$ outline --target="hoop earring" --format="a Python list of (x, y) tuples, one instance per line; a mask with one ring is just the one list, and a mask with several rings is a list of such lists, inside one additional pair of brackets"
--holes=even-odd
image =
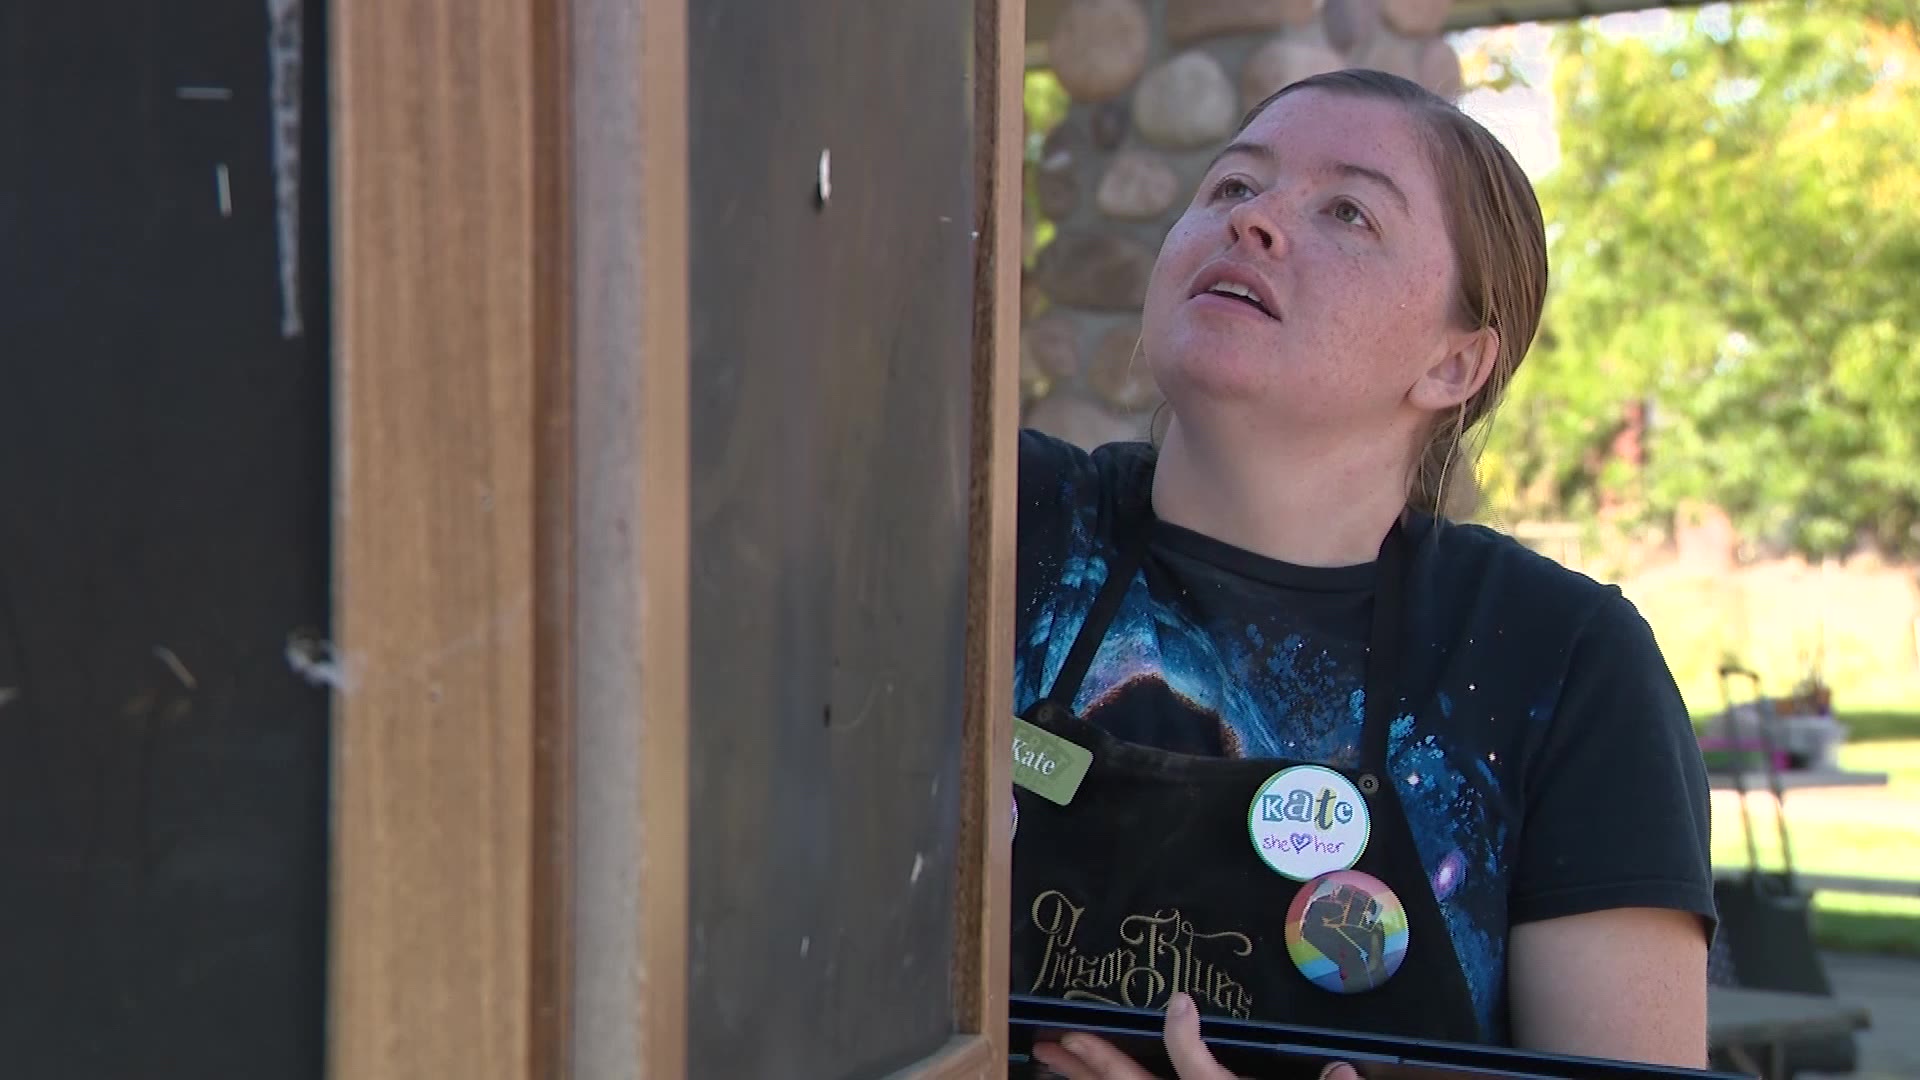
[[(1147, 423), (1146, 442), (1158, 451), (1165, 434), (1159, 429), (1163, 411), (1167, 408), (1168, 402), (1162, 397), (1154, 406)], [(1135, 344), (1129, 358), (1126, 374), (1129, 381), (1134, 378), (1135, 367), (1143, 346), (1143, 336), (1136, 336)]]

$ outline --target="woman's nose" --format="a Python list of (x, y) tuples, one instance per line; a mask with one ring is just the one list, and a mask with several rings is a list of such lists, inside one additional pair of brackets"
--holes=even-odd
[(1267, 252), (1278, 253), (1285, 248), (1284, 233), (1280, 227), (1270, 199), (1264, 197), (1254, 197), (1237, 204), (1229, 214), (1229, 225), (1236, 243), (1250, 243)]

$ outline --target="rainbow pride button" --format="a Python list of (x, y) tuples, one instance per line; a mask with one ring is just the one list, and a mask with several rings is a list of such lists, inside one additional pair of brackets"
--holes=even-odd
[(1289, 908), (1284, 933), (1288, 953), (1297, 969), (1315, 985), (1335, 993), (1362, 993), (1382, 985), (1397, 972), (1405, 956), (1409, 936), (1406, 912), (1398, 896), (1379, 879), (1357, 870), (1342, 870), (1321, 875), (1301, 887)]

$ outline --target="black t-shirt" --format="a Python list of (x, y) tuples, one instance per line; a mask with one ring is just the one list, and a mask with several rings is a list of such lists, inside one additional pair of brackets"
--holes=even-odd
[[(1684, 704), (1647, 624), (1618, 590), (1574, 573), (1491, 530), (1415, 516), (1408, 523), (1409, 554), (1402, 669), (1394, 679), (1403, 707), (1390, 732), (1389, 767), (1486, 1031), (1508, 1038), (1505, 946), (1513, 924), (1621, 907), (1674, 908), (1713, 919), (1707, 778)], [(1073, 706), (1076, 713), (1122, 739), (1182, 752), (1299, 759), (1355, 768), (1364, 713), (1363, 681), (1375, 566), (1327, 569), (1285, 564), (1156, 520), (1143, 570), (1147, 591), (1133, 590), (1113, 621)], [(1146, 506), (1155, 452), (1144, 443), (1115, 443), (1091, 453), (1030, 430), (1021, 434), (1015, 709), (1022, 712), (1050, 688), (1105, 577), (1117, 505)]]

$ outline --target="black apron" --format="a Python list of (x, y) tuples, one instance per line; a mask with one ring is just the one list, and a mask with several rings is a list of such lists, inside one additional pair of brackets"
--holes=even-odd
[[(1092, 752), (1092, 764), (1066, 807), (1016, 786), (1014, 811), (1011, 991), (1160, 1010), (1175, 991), (1188, 991), (1202, 1012), (1275, 1023), (1468, 1042), (1485, 1041), (1463, 971), (1387, 769), (1388, 729), (1395, 714), (1407, 541), (1396, 523), (1380, 549), (1368, 661), (1360, 769), (1338, 769), (1365, 800), (1372, 831), (1353, 870), (1370, 875), (1396, 893), (1406, 918), (1405, 950), (1397, 971), (1378, 986), (1349, 993), (1324, 989), (1295, 966), (1284, 935), (1289, 912), (1305, 885), (1267, 865), (1250, 834), (1250, 806), (1268, 778), (1287, 766), (1316, 763), (1279, 759), (1229, 759), (1173, 753), (1119, 740), (1072, 713), (1071, 703), (1144, 558), (1149, 522), (1131, 514), (1108, 575), (1051, 690), (1021, 718)], [(1381, 944), (1317, 903), (1317, 943), (1327, 956), (1365, 957)], [(1323, 889), (1305, 899), (1337, 899)]]

